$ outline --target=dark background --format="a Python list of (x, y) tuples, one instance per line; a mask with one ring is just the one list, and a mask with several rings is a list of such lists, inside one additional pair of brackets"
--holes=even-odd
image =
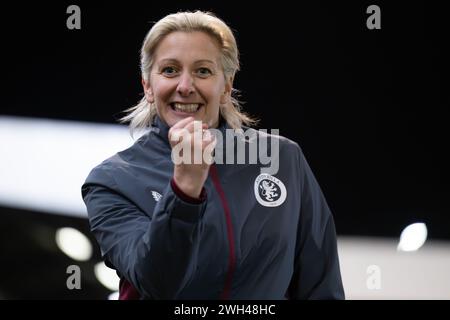
[[(426, 222), (430, 239), (450, 239), (449, 190), (447, 164), (449, 100), (446, 81), (444, 45), (449, 39), (444, 8), (430, 2), (332, 1), (311, 1), (292, 4), (285, 3), (244, 5), (244, 1), (214, 5), (209, 1), (120, 2), (94, 1), (18, 3), (2, 9), (3, 88), (0, 114), (109, 123), (116, 123), (123, 111), (141, 98), (139, 51), (143, 40), (152, 23), (167, 14), (182, 10), (211, 10), (231, 26), (235, 33), (241, 53), (241, 70), (236, 77), (235, 86), (241, 93), (245, 111), (261, 119), (258, 128), (279, 128), (280, 134), (300, 143), (334, 214), (338, 235), (398, 237), (405, 226), (414, 222)], [(44, 226), (52, 233), (54, 227), (75, 226), (89, 234), (86, 220), (1, 208), (0, 238), (8, 239), (8, 246), (2, 240), (0, 264), (10, 277), (0, 279), (0, 295), (9, 298), (104, 298), (108, 291), (92, 284), (91, 289), (68, 293), (64, 282), (55, 285), (50, 273), (65, 277), (64, 265), (70, 264), (57, 254), (45, 253), (27, 234)], [(366, 7), (375, 3), (381, 7), (381, 30), (368, 30)], [(68, 30), (66, 8), (73, 3), (81, 7), (81, 30)], [(34, 266), (26, 281), (17, 279), (28, 270), (30, 265)], [(30, 285), (33, 278), (39, 285)], [(100, 260), (98, 253), (92, 260)]]

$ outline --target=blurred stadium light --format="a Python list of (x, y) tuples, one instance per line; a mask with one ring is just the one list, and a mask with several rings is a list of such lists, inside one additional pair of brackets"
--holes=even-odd
[(126, 126), (103, 124), (94, 124), (70, 121), (50, 120), (0, 116), (0, 205), (44, 212), (86, 217), (86, 209), (81, 197), (80, 187), (92, 168), (108, 157), (130, 146), (133, 141)]

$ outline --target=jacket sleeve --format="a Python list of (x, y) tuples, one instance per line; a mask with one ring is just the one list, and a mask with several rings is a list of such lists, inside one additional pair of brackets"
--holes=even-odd
[(301, 195), (301, 202), (299, 222), (297, 234), (296, 254), (293, 277), (289, 286), (288, 295), (290, 299), (345, 299), (344, 291), (341, 278), (337, 247), (337, 243), (335, 227), (333, 217), (318, 183), (313, 174), (300, 148), (299, 152)]
[(181, 291), (189, 281), (196, 270), (200, 236), (202, 231), (202, 218), (206, 205), (206, 201), (196, 204), (185, 202), (176, 195), (169, 182), (163, 196), (158, 202), (151, 217), (119, 192), (113, 178), (104, 170), (98, 170), (94, 169), (82, 187), (82, 196), (87, 208), (91, 229), (99, 244), (103, 257), (123, 276), (137, 289), (144, 298), (159, 299), (176, 299)]

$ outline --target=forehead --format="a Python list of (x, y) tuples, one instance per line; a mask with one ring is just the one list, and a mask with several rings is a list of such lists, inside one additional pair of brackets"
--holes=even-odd
[(159, 44), (155, 52), (156, 61), (167, 60), (189, 61), (192, 60), (211, 60), (218, 63), (220, 56), (220, 51), (218, 41), (211, 36), (203, 32), (198, 31), (194, 32), (173, 32), (164, 37)]

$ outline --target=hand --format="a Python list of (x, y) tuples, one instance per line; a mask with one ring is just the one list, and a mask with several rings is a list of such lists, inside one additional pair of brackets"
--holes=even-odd
[(168, 134), (169, 141), (172, 148), (172, 159), (174, 162), (174, 180), (178, 187), (187, 195), (195, 198), (199, 197), (204, 184), (207, 178), (210, 166), (212, 162), (212, 153), (216, 144), (215, 136), (208, 130), (207, 124), (203, 124), (199, 121), (194, 121), (194, 117), (189, 117), (181, 120), (171, 127)]

